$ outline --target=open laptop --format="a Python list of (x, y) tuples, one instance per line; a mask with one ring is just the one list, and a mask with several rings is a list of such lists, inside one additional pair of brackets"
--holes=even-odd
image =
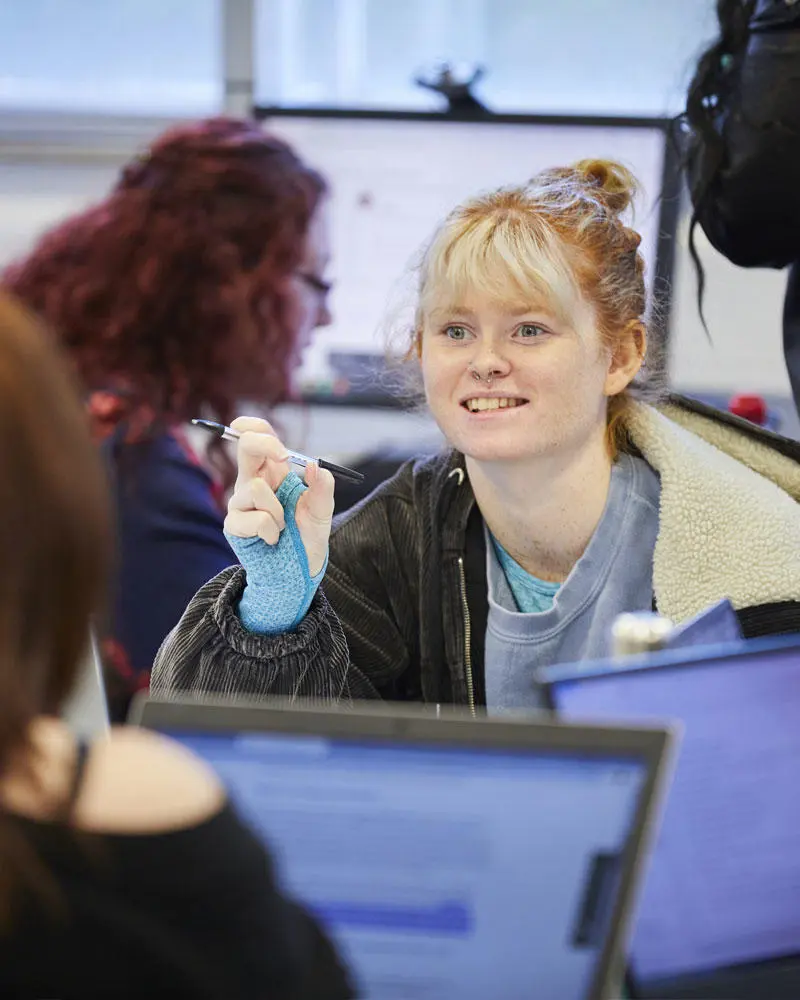
[(288, 890), (315, 911), (339, 947), (365, 997), (375, 1000), (410, 998), (469, 1000), (596, 1000), (618, 996), (625, 930), (658, 794), (662, 787), (671, 738), (667, 729), (482, 721), (458, 714), (438, 718), (422, 710), (360, 709), (345, 710), (144, 701), (134, 706), (131, 720), (174, 737), (209, 762), (223, 778), (234, 801), (270, 846)]
[(672, 788), (645, 882), (631, 941), (631, 991), (634, 997), (745, 1000), (796, 1000), (800, 995), (800, 636), (658, 653), (649, 658), (555, 667), (541, 673), (551, 705), (567, 720), (651, 723), (655, 720), (681, 720), (684, 734)]

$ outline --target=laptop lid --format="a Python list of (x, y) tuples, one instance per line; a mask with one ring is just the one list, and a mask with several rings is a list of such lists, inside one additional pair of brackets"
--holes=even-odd
[(356, 709), (347, 711), (148, 702), (134, 709), (143, 725), (167, 733), (206, 759), (224, 779), (233, 800), (266, 839), (289, 890), (315, 911), (339, 946), (365, 997), (554, 998), (561, 1000), (596, 1000), (615, 995), (624, 930), (669, 742), (667, 730), (479, 721), (455, 713), (438, 718), (424, 712)]
[(554, 667), (541, 673), (552, 705), (565, 719), (647, 723), (670, 718), (682, 721), (684, 732), (676, 772), (637, 913), (630, 953), (634, 996), (775, 999), (800, 997), (800, 843), (798, 839), (800, 766), (800, 640), (797, 636), (652, 655), (645, 659)]

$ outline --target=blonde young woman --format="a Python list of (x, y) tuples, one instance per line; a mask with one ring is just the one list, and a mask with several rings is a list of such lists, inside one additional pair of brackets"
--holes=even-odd
[(540, 665), (605, 655), (609, 627), (616, 614), (654, 607), (679, 622), (723, 598), (732, 600), (745, 636), (800, 631), (800, 446), (725, 415), (675, 398), (647, 405), (631, 387), (644, 362), (647, 340), (644, 270), (638, 235), (621, 220), (636, 185), (629, 172), (615, 163), (587, 160), (572, 167), (543, 171), (526, 186), (474, 199), (455, 209), (434, 236), (421, 269), (412, 351), (418, 355), (428, 406), (452, 448), (436, 458), (409, 464), (331, 528), (333, 481), (325, 471), (309, 469), (307, 490), (288, 469), (283, 446), (265, 422), (240, 417), (239, 476), (225, 526), (240, 562), (202, 587), (158, 655), (152, 682), (156, 693), (212, 692), (455, 702), (493, 711), (539, 704), (533, 672)]

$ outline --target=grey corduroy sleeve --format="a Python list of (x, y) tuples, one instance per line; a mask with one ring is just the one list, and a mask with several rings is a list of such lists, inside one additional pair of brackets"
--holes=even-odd
[(245, 576), (242, 567), (232, 567), (219, 574), (202, 587), (191, 601), (179, 623), (166, 638), (156, 657), (151, 677), (151, 693), (160, 697), (191, 695), (303, 697), (336, 702), (379, 697), (368, 678), (350, 663), (348, 647), (341, 625), (323, 594), (318, 591), (305, 618), (294, 631), (276, 635), (256, 635), (247, 631), (238, 618), (236, 608), (244, 588)]
[(397, 696), (408, 670), (419, 666), (419, 562), (421, 545), (411, 487), (412, 472), (410, 464), (375, 492), (371, 498), (336, 520), (330, 543), (330, 560), (323, 583), (303, 620), (294, 630), (271, 635), (249, 633), (236, 614), (245, 584), (245, 571), (240, 567), (230, 567), (201, 587), (157, 654), (151, 678), (151, 692), (160, 697), (192, 695), (301, 697), (335, 702)]

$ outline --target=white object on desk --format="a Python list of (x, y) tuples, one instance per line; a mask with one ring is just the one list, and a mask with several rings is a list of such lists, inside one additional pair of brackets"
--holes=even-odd
[(75, 687), (62, 712), (63, 717), (78, 738), (91, 739), (107, 734), (110, 724), (102, 667), (95, 636), (91, 632), (88, 647), (82, 663)]

